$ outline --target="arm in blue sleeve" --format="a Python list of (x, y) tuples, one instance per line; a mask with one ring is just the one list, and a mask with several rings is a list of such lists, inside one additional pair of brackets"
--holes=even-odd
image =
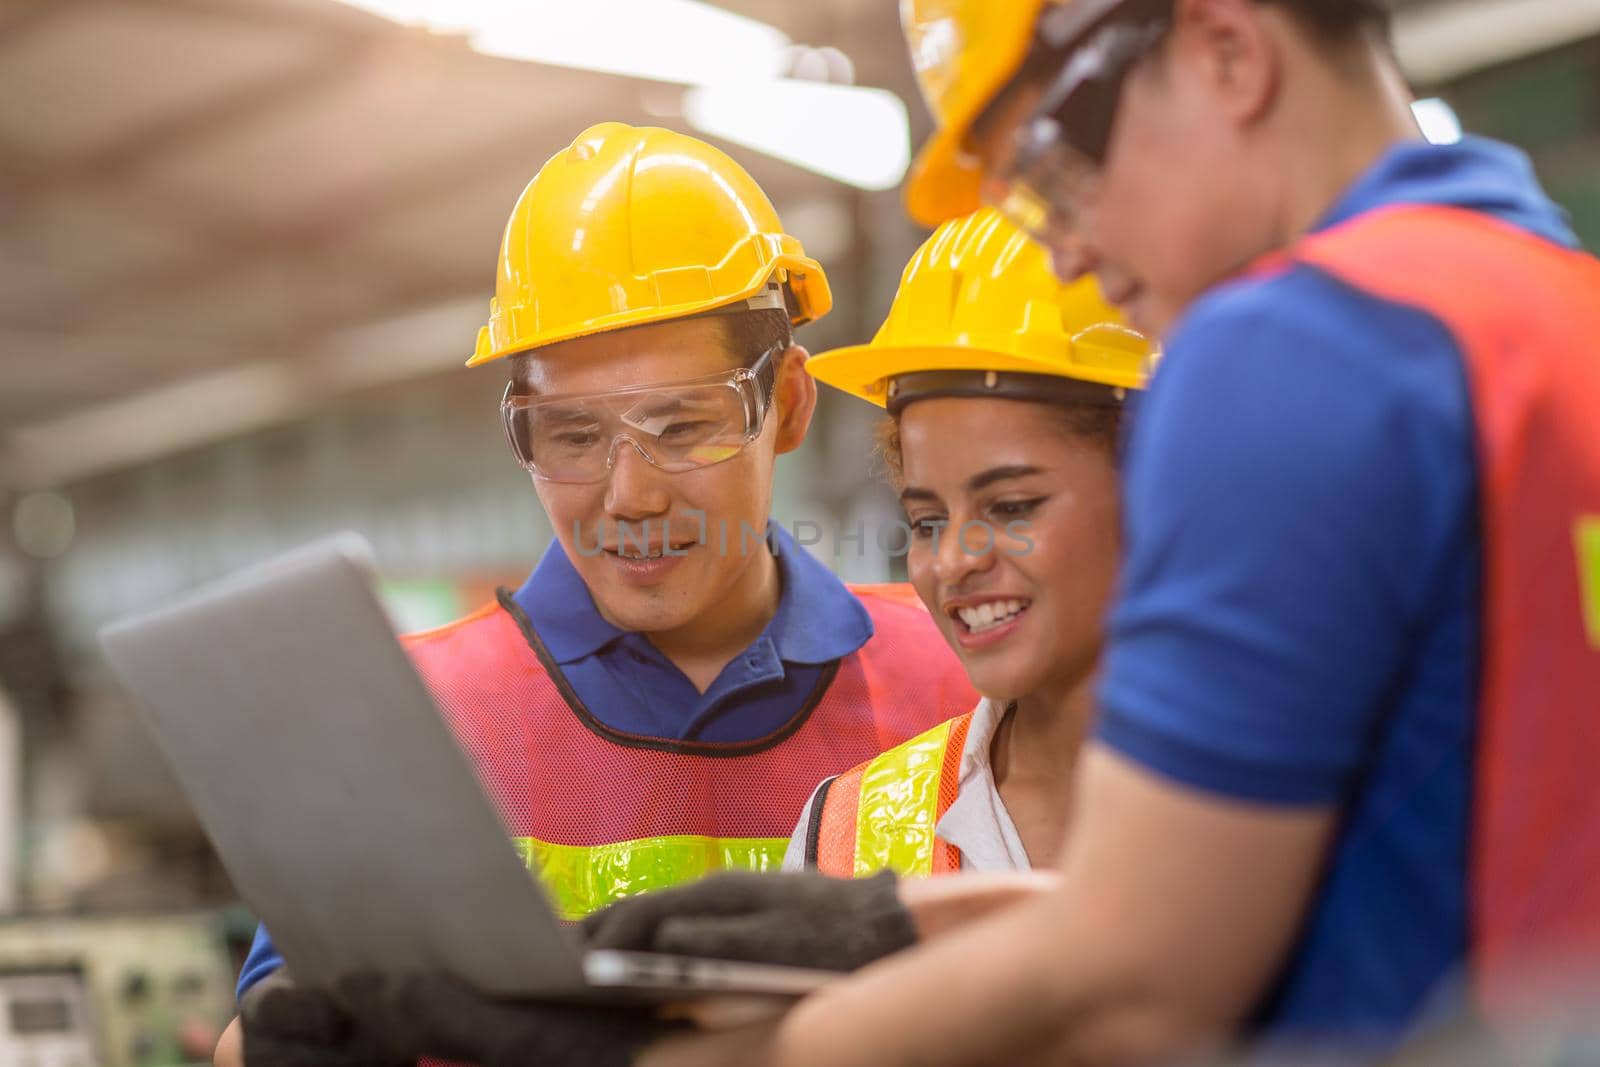
[(265, 927), (258, 925), (254, 939), (241, 970), (236, 989), (236, 999), (242, 1002), (245, 995), (255, 984), (283, 966), (283, 961)]
[(1356, 774), (1392, 687), (1398, 684), (1447, 539), (1474, 484), (1470, 412), (1459, 352), (1440, 322), (1422, 312), (1381, 301), (1303, 266), (1276, 278), (1239, 283), (1203, 299), (1180, 326), (1133, 429), (1125, 469), (1126, 555), (1121, 593), (1113, 611), (1101, 691), (1100, 740), (1147, 768), (1188, 785), (1243, 800), (1289, 805), (1336, 803)]

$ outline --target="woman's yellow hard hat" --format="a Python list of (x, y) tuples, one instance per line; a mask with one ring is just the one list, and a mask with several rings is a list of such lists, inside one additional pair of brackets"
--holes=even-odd
[(731, 306), (788, 308), (795, 326), (819, 318), (831, 308), (831, 294), (822, 268), (783, 227), (767, 196), (740, 165), (713, 146), (674, 131), (612, 122), (591, 127), (543, 166), (516, 203), (503, 236), (494, 300), (468, 367), (573, 338), (680, 318)]
[[(1092, 276), (1064, 284), (1054, 275), (1046, 252), (990, 208), (941, 225), (908, 263), (888, 317), (870, 343), (833, 350), (812, 357), (805, 366), (820, 381), (884, 407), (894, 396), (897, 377), (936, 371), (980, 371), (974, 393), (982, 395), (984, 372), (1046, 376), (1120, 390), (1142, 388), (1158, 351), (1148, 338), (1127, 326), (1119, 312), (1105, 300)], [(989, 373), (993, 395), (1009, 395), (1009, 389)]]

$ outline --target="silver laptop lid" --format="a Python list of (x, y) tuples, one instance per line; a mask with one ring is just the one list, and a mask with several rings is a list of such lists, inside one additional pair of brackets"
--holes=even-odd
[(110, 626), (100, 635), (109, 664), (141, 702), (143, 713), (241, 894), (262, 918), (296, 978), (315, 983), (358, 968), (444, 970), (491, 994), (572, 995), (585, 985), (574, 941), (550, 910), (398, 641), (369, 584), (371, 551), (359, 537), (345, 534), (217, 582), (168, 607)]

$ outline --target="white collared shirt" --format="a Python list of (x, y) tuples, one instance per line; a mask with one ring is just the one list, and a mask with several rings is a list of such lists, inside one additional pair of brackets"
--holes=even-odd
[[(983, 698), (974, 709), (961, 755), (957, 796), (935, 827), (937, 836), (960, 850), (962, 870), (983, 871), (1026, 871), (1032, 869), (1021, 839), (997, 789), (990, 760), (993, 738), (1005, 716), (1006, 706)], [(803, 870), (816, 792), (804, 807), (783, 860), (782, 870)]]

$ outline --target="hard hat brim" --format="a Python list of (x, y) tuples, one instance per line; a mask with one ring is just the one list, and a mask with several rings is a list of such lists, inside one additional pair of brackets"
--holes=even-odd
[(1132, 389), (1142, 388), (1140, 376), (1089, 367), (1074, 368), (1074, 373), (1063, 373), (1061, 364), (969, 345), (883, 347), (866, 344), (831, 350), (811, 357), (805, 367), (818, 381), (881, 407), (886, 407), (888, 381), (898, 375), (928, 371), (960, 370), (1013, 372), (1046, 375)]
[(909, 216), (921, 225), (935, 227), (947, 221), (972, 213), (981, 207), (982, 168), (962, 149), (967, 130), (967, 123), (936, 130), (915, 159), (904, 190), (904, 203)]

